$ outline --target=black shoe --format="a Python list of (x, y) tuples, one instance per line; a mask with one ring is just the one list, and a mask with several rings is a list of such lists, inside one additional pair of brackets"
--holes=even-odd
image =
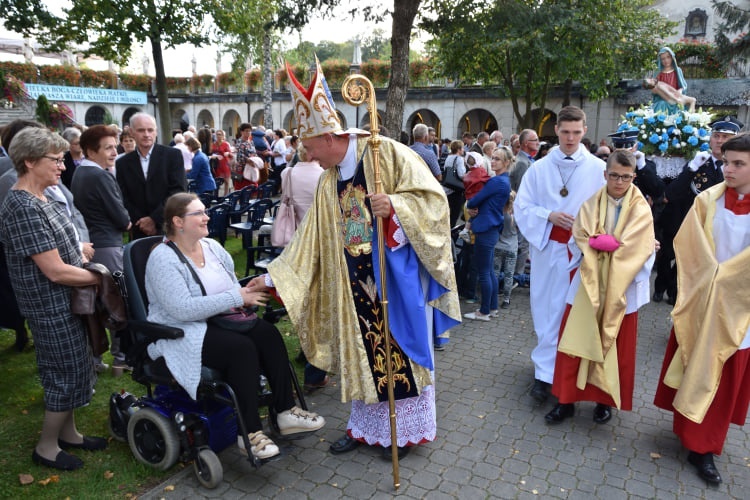
[(575, 408), (574, 404), (570, 403), (571, 404), (557, 404), (549, 413), (545, 415), (545, 421), (550, 424), (555, 424), (559, 423), (568, 418), (573, 416), (575, 412)]
[(28, 344), (29, 342), (28, 332), (26, 331), (25, 327), (14, 330), (16, 334), (15, 348), (17, 352), (22, 352)]
[(711, 453), (700, 454), (692, 451), (690, 451), (688, 455), (688, 462), (694, 466), (695, 466), (699, 476), (712, 485), (719, 485), (722, 481), (721, 477), (714, 463), (713, 454)]
[(503, 309), (509, 309), (510, 307), (510, 301), (508, 300), (504, 300), (501, 305), (500, 308)]
[[(411, 447), (405, 447), (398, 447), (397, 455), (399, 460), (403, 459), (404, 457), (408, 455), (411, 450)], [(390, 461), (392, 460), (392, 450), (390, 446), (382, 448), (382, 455), (383, 459)]]
[(661, 292), (655, 291), (652, 296), (652, 300), (657, 303), (662, 301), (664, 296), (664, 292), (663, 291)]
[(349, 452), (355, 449), (359, 446), (360, 442), (346, 434), (345, 436), (330, 445), (329, 451), (334, 454), (341, 454)]
[(599, 424), (603, 424), (609, 421), (612, 416), (611, 407), (607, 405), (601, 404), (597, 404), (594, 410), (593, 415), (593, 421)]
[(89, 436), (83, 436), (83, 441), (80, 443), (71, 443), (58, 439), (58, 444), (60, 448), (64, 450), (71, 449), (79, 449), (89, 451), (98, 451), (107, 448), (109, 442), (105, 438)]
[(550, 384), (537, 379), (535, 379), (534, 384), (532, 388), (529, 393), (532, 398), (537, 401), (537, 403), (541, 404), (545, 402), (549, 395)]
[(676, 294), (668, 294), (668, 296), (665, 301), (668, 304), (672, 306), (674, 306), (676, 301)]
[(41, 456), (35, 450), (32, 454), (32, 460), (35, 464), (66, 471), (70, 471), (79, 469), (83, 467), (83, 461), (79, 458), (64, 451), (60, 451), (57, 455), (54, 461), (45, 458)]

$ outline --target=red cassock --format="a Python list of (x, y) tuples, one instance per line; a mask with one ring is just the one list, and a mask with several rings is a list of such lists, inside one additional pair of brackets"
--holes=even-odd
[[(611, 406), (616, 406), (612, 397), (599, 388), (591, 384), (587, 384), (583, 390), (576, 388), (576, 382), (581, 358), (557, 351), (552, 389), (552, 394), (556, 396), (561, 404), (572, 403), (579, 401), (591, 401)], [(636, 356), (638, 312), (633, 312), (624, 316), (616, 341), (618, 358), (618, 369), (620, 385), (621, 410), (632, 410), (632, 399), (634, 388)], [(572, 305), (568, 303), (564, 313), (559, 334), (561, 336), (565, 328)]]
[[(673, 328), (669, 338), (654, 402), (657, 407), (674, 412), (673, 431), (680, 439), (683, 445), (690, 450), (699, 453), (721, 454), (730, 423), (742, 426), (745, 422), (750, 404), (750, 349), (737, 350), (724, 364), (718, 389), (705, 417), (700, 424), (693, 422), (675, 410), (672, 404), (677, 391), (664, 384), (664, 376), (677, 350), (678, 346)], [(736, 214), (741, 215), (750, 213), (750, 198), (738, 201), (736, 192), (728, 189), (725, 194), (725, 207)]]
[(677, 391), (663, 383), (666, 371), (677, 349), (677, 342), (673, 329), (670, 336), (654, 401), (657, 407), (674, 412), (673, 431), (687, 449), (699, 453), (708, 453), (721, 454), (730, 423), (742, 426), (746, 421), (750, 399), (750, 349), (739, 350), (727, 360), (723, 368), (717, 392), (701, 424), (697, 424), (673, 409), (672, 403)]

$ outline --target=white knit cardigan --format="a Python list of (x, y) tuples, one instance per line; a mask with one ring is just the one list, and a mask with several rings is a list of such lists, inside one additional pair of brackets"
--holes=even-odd
[(201, 371), (201, 356), (203, 342), (207, 326), (206, 319), (234, 307), (243, 306), (243, 300), (240, 293), (240, 286), (234, 273), (234, 264), (232, 258), (220, 244), (206, 237), (203, 241), (208, 243), (208, 249), (216, 256), (235, 284), (231, 290), (208, 296), (203, 295), (200, 287), (187, 266), (192, 264), (183, 263), (173, 249), (164, 244), (159, 244), (152, 252), (146, 265), (145, 285), (149, 303), (148, 321), (183, 329), (185, 337), (178, 339), (161, 339), (148, 346), (149, 356), (154, 360), (163, 356), (170, 371), (179, 384), (195, 399)]

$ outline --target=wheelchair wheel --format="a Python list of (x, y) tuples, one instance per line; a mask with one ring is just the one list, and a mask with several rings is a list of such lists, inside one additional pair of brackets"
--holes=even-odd
[(132, 415), (128, 423), (128, 439), (131, 450), (135, 457), (141, 462), (162, 471), (168, 470), (176, 463), (180, 449), (179, 440), (176, 431), (169, 420), (152, 408), (143, 408)]
[(193, 463), (194, 471), (199, 482), (205, 487), (211, 489), (216, 488), (223, 480), (223, 467), (216, 454), (209, 448), (202, 448)]

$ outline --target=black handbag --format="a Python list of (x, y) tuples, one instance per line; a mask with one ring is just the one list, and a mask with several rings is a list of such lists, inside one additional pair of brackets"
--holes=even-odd
[(451, 189), (455, 191), (464, 191), (464, 185), (462, 180), (458, 177), (455, 165), (456, 161), (456, 157), (454, 155), (451, 165), (445, 165), (445, 172), (443, 176), (442, 185), (447, 188)]
[[(255, 327), (258, 321), (258, 315), (248, 307), (236, 307), (222, 313), (207, 318), (207, 323), (222, 329), (242, 333), (247, 333)], [(198, 284), (204, 296), (206, 295), (205, 289), (198, 275), (174, 242), (168, 240), (167, 245), (175, 251), (182, 262), (186, 264), (193, 277)]]

